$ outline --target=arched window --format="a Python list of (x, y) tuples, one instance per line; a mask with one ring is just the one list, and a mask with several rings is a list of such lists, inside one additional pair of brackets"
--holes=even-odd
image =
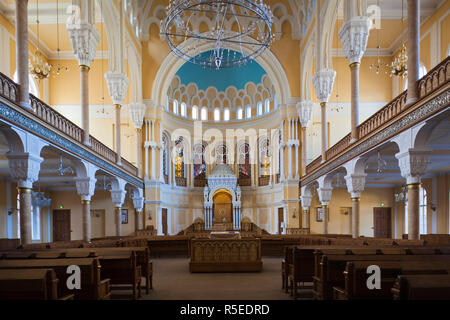
[(186, 105), (183, 101), (183, 103), (181, 103), (181, 116), (186, 117), (187, 109)]
[(227, 164), (227, 146), (224, 144), (222, 144), (217, 147), (216, 148), (216, 165), (221, 164)]
[(257, 107), (257, 115), (260, 116), (263, 114), (263, 107), (262, 102), (258, 102)]
[(251, 118), (252, 114), (252, 110), (251, 106), (247, 106), (246, 109), (246, 119), (247, 119)]
[(203, 107), (201, 110), (201, 120), (203, 121), (207, 121), (208, 119), (208, 111), (206, 107)]
[(202, 144), (197, 144), (194, 148), (194, 185), (197, 186), (204, 186), (204, 183), (203, 185), (199, 185), (198, 181), (204, 181), (206, 178), (206, 165), (204, 155), (205, 150), (205, 146)]
[[(420, 62), (419, 69), (419, 80), (427, 74), (427, 70), (425, 66), (422, 62)], [(407, 90), (408, 86), (408, 78), (406, 77), (404, 81), (403, 91)]]
[(174, 114), (178, 114), (179, 112), (179, 104), (177, 100), (174, 100), (173, 103), (173, 112)]
[[(422, 187), (420, 187), (419, 192), (419, 226), (420, 234), (427, 234), (427, 195), (426, 190)], [(406, 197), (405, 202), (405, 206), (404, 233), (408, 233), (408, 202)]]
[(270, 176), (270, 169), (271, 163), (269, 145), (270, 147), (269, 141), (267, 138), (263, 138), (265, 139), (262, 139), (259, 145), (259, 175), (260, 177), (265, 176)]
[(214, 113), (214, 121), (220, 121), (220, 110), (219, 108), (215, 108)]
[(198, 108), (197, 106), (193, 106), (192, 109), (192, 118), (195, 120), (199, 119), (198, 118)]
[(270, 101), (271, 100), (267, 99), (265, 101), (265, 113), (269, 113), (270, 111)]
[(176, 152), (174, 160), (175, 172), (175, 178), (184, 178), (184, 149), (183, 140), (181, 137), (176, 141), (175, 142), (175, 152)]
[(163, 173), (165, 185), (169, 183), (169, 142), (168, 138), (166, 134), (164, 134), (162, 138), (162, 143), (163, 149), (162, 158)]
[(230, 111), (227, 107), (224, 111), (224, 121), (229, 121), (230, 119)]
[(249, 143), (245, 143), (239, 146), (239, 158), (238, 156), (239, 161), (238, 165), (239, 171), (239, 179), (241, 179), (240, 184), (241, 185), (251, 185), (251, 181), (246, 181), (249, 183), (243, 183), (242, 179), (248, 180), (251, 178), (250, 157), (250, 152)]
[(243, 110), (242, 108), (238, 108), (237, 110), (236, 117), (238, 120), (242, 120), (243, 118)]
[[(29, 76), (29, 93), (33, 95), (38, 98), (40, 98), (40, 96), (38, 86), (34, 78), (30, 75)], [(14, 74), (13, 78), (14, 82), (18, 83), (18, 77), (17, 70)]]

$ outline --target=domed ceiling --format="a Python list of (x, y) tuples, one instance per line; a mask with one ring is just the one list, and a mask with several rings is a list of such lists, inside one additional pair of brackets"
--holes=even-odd
[[(198, 90), (205, 90), (210, 87), (215, 87), (220, 92), (225, 92), (228, 87), (233, 86), (239, 90), (244, 89), (246, 84), (250, 82), (257, 84), (261, 83), (263, 77), (267, 73), (257, 62), (253, 61), (250, 63), (239, 67), (231, 68), (211, 69), (202, 67), (192, 63), (186, 63), (177, 71), (176, 76), (180, 77), (181, 84), (187, 86), (194, 82), (197, 86)], [(230, 50), (226, 50), (225, 55), (232, 55), (241, 56), (242, 54), (238, 52)], [(211, 51), (207, 51), (199, 55), (203, 57), (211, 55)]]

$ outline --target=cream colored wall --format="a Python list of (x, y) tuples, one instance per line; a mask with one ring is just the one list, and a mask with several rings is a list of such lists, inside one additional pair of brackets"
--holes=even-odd
[[(360, 211), (360, 233), (362, 236), (373, 237), (373, 207), (379, 207), (383, 203), (385, 207), (392, 207), (394, 203), (394, 188), (366, 188), (364, 192), (361, 194)], [(350, 216), (341, 214), (339, 209), (342, 207), (351, 207), (352, 205), (350, 195), (346, 189), (342, 188), (335, 188), (332, 192), (332, 196), (329, 205), (329, 213), (328, 232), (331, 234), (349, 234), (350, 232), (349, 226)], [(314, 197), (311, 206), (310, 215), (311, 229), (311, 233), (322, 233), (322, 222), (316, 222), (316, 207), (320, 206), (320, 203), (317, 197)]]
[[(81, 240), (83, 235), (82, 230), (82, 216), (80, 198), (75, 191), (54, 191), (50, 193), (50, 197), (52, 200), (51, 211), (59, 209), (61, 205), (65, 209), (70, 210), (71, 222), (71, 240)], [(105, 228), (106, 236), (115, 236), (114, 207), (111, 200), (111, 196), (109, 192), (97, 191), (91, 200), (91, 210), (96, 209), (104, 209), (106, 214), (105, 217)], [(124, 236), (131, 235), (135, 230), (135, 215), (132, 202), (127, 197), (122, 208), (128, 209), (128, 224), (122, 224), (122, 233)], [(98, 230), (93, 230), (93, 232), (98, 232)]]

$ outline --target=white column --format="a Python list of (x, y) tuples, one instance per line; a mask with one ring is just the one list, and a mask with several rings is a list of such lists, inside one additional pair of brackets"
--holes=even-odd
[(298, 139), (295, 144), (295, 168), (296, 172), (295, 179), (299, 180), (299, 156), (298, 149), (299, 151), (299, 146)]
[(95, 27), (95, 7), (93, 1), (85, 0), (79, 0), (74, 4), (72, 15), (68, 20), (66, 25), (72, 47), (80, 68), (81, 103), (82, 123), (82, 127), (84, 131), (84, 144), (90, 146), (89, 115), (89, 110), (88, 75), (91, 62), (94, 60), (100, 36)]
[(83, 178), (76, 178), (75, 181), (78, 195), (80, 195), (81, 199), (82, 210), (83, 230), (83, 240), (89, 242), (90, 242), (91, 238), (91, 217), (90, 213), (91, 197), (94, 195), (95, 191), (96, 178), (95, 177), (95, 170), (91, 170), (91, 175), (87, 177)]
[(301, 101), (301, 102), (297, 104), (297, 111), (299, 115), (301, 125), (302, 129), (302, 171), (304, 175), (306, 173), (307, 151), (307, 143), (306, 128), (308, 127), (312, 114), (313, 103), (310, 101)]
[(31, 108), (29, 101), (29, 61), (28, 56), (29, 52), (28, 47), (28, 0), (15, 0), (15, 16), (16, 24), (15, 22), (16, 36), (16, 50), (17, 72), (19, 88), (19, 102), (23, 107)]
[(290, 142), (289, 141), (287, 145), (288, 147), (288, 179), (292, 179), (293, 178), (292, 169), (292, 143)]
[(110, 190), (112, 201), (114, 205), (115, 209), (115, 214), (116, 236), (121, 236), (122, 234), (121, 217), (121, 208), (124, 202), (126, 194), (125, 186), (126, 182), (120, 179), (117, 180), (119, 181), (114, 183), (112, 189)]
[(151, 163), (152, 169), (152, 180), (156, 180), (156, 153), (157, 147), (155, 144), (152, 148), (152, 165)]
[(349, 230), (353, 238), (358, 238), (360, 235), (360, 195), (364, 190), (366, 174), (356, 174), (351, 172), (345, 176), (346, 183), (349, 194), (350, 192), (352, 203), (352, 213), (350, 218), (349, 216)]

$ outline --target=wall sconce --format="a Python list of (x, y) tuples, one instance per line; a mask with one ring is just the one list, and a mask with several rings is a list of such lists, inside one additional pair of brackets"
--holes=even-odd
[(296, 219), (294, 218), (296, 218), (296, 214), (297, 210), (295, 207), (294, 210), (292, 218)]
[(150, 209), (148, 212), (148, 220), (152, 220), (152, 212)]

